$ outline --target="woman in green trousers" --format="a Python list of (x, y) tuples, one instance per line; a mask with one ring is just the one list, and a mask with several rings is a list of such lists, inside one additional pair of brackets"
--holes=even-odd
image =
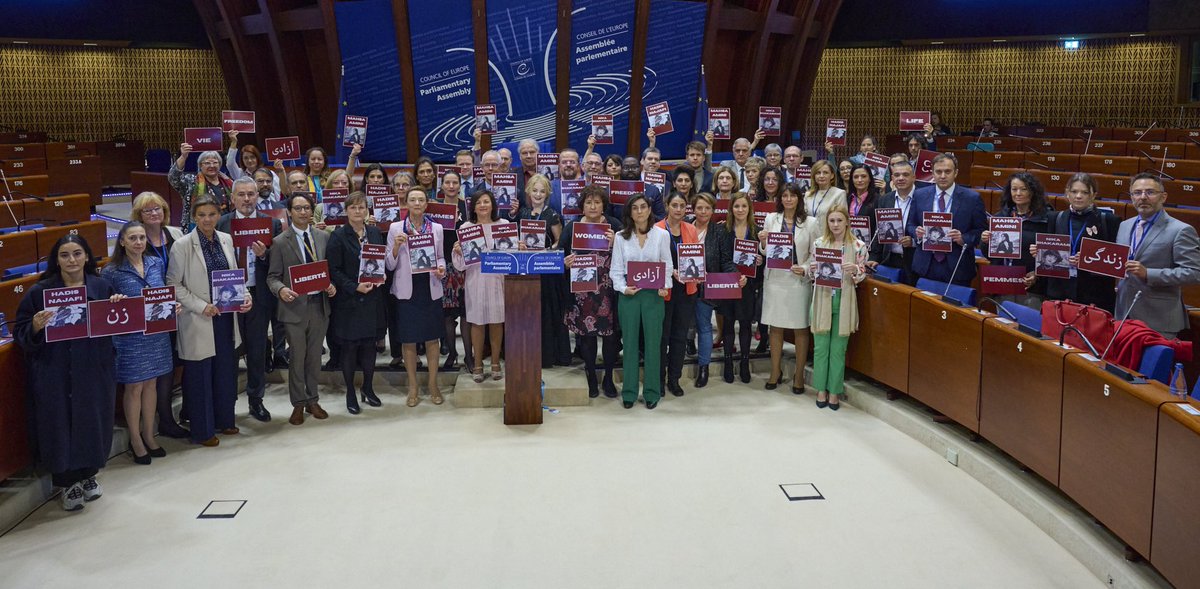
[(820, 249), (837, 250), (841, 257), (841, 287), (822, 286), (815, 283), (824, 276), (836, 276), (835, 264), (819, 263), (814, 257), (810, 263), (810, 275), (814, 277), (814, 293), (810, 318), (814, 342), (813, 387), (818, 391), (816, 403), (818, 408), (828, 407), (836, 412), (840, 407), (839, 397), (844, 391), (845, 359), (849, 335), (858, 329), (858, 319), (855, 286), (866, 277), (864, 265), (868, 254), (866, 244), (853, 236), (849, 230), (849, 214), (844, 204), (836, 204), (826, 213), (824, 233), (813, 242), (813, 256)]

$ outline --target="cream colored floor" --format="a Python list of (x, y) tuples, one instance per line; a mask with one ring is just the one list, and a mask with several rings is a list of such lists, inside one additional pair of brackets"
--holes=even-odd
[[(850, 406), (837, 413), (815, 408), (812, 396), (763, 391), (761, 376), (751, 385), (717, 385), (663, 402), (654, 412), (601, 398), (590, 407), (565, 408), (536, 427), (505, 427), (498, 409), (456, 409), (427, 402), (409, 410), (398, 392), (383, 395), (385, 406), (351, 417), (332, 390), (322, 401), (332, 418), (290, 427), (286, 391), (273, 384), (267, 398), (276, 420), (264, 425), (247, 418), (244, 398), (237, 405), (242, 433), (211, 449), (164, 442), (171, 455), (146, 467), (119, 455), (100, 476), (106, 495), (80, 513), (66, 514), (53, 500), (0, 540), (0, 587), (606, 587), (972, 587), (1099, 587), (1100, 581), (1035, 526), (986, 488), (914, 440)], [(234, 520), (198, 520), (196, 515), (214, 498), (249, 501)], [(778, 484), (814, 482), (827, 500), (788, 502)]]

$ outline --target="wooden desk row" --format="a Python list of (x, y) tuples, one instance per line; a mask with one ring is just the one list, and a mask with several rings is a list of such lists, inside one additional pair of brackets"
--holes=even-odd
[(92, 196), (94, 205), (101, 204), (102, 186), (122, 185), (128, 183), (130, 172), (145, 171), (145, 150), (143, 141), (106, 141), (98, 142), (0, 144), (0, 169), (11, 178), (47, 176), (49, 193), (66, 193), (83, 192)]
[(973, 308), (960, 308), (908, 286), (869, 280), (859, 286), (860, 331), (851, 338), (847, 359), (849, 368), (907, 394), (982, 436), (1071, 497), (1177, 586), (1200, 586), (1200, 559), (1193, 558), (1191, 543), (1200, 524), (1200, 403), (1180, 401), (1160, 383), (1132, 384), (1102, 369), (1091, 355), (1022, 333), (1013, 322)]
[[(966, 150), (971, 143), (990, 144), (995, 151), (1029, 152), (1037, 154), (1082, 154), (1200, 160), (1200, 144), (1195, 137), (1183, 137), (1176, 140), (1154, 139), (1114, 139), (1095, 136), (1090, 139), (1084, 137), (1056, 138), (1037, 138), (1006, 136), (992, 138), (973, 136), (939, 136), (934, 143), (938, 151), (951, 151)], [(887, 153), (907, 152), (905, 140), (899, 136), (889, 136), (886, 141)]]
[[(55, 242), (65, 234), (76, 233), (82, 236), (92, 248), (93, 254), (99, 258), (108, 258), (107, 234), (106, 223), (102, 221), (90, 221), (83, 223), (43, 228), (0, 236), (0, 249), (3, 253), (5, 267), (14, 267), (37, 262), (46, 257)], [(22, 277), (0, 282), (0, 311), (10, 318), (14, 316), (18, 305), (26, 290), (37, 279), (36, 275)], [(10, 257), (21, 263), (9, 263)]]
[(57, 225), (87, 221), (91, 219), (91, 197), (86, 194), (67, 194), (58, 196), (39, 198), (26, 198), (0, 203), (0, 229), (30, 224)]

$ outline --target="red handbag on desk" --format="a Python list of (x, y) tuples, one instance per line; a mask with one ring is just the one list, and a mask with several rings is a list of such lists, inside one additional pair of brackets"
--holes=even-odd
[[(1073, 327), (1083, 334), (1096, 350), (1098, 354), (1103, 352), (1113, 338), (1114, 330), (1114, 321), (1111, 313), (1094, 305), (1084, 305), (1067, 300), (1054, 301), (1046, 300), (1042, 306), (1042, 334), (1057, 341), (1064, 330), (1069, 326)], [(1087, 351), (1090, 347), (1072, 330), (1065, 335), (1064, 343)]]

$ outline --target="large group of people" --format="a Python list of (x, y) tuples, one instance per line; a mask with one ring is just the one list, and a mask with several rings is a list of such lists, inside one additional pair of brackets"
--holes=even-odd
[[(391, 366), (407, 371), (407, 407), (420, 404), (422, 359), (429, 402), (443, 404), (437, 373), (457, 370), (461, 337), (463, 368), (475, 382), (504, 380), (501, 351), (506, 327), (502, 275), (481, 273), (475, 240), (466, 253), (457, 231), (481, 226), (484, 249), (499, 248), (522, 220), (544, 221), (546, 234), (515, 247), (563, 251), (566, 273), (541, 278), (542, 367), (570, 365), (573, 354), (581, 357), (589, 393), (654, 409), (666, 394), (684, 396), (683, 365), (694, 354), (698, 365), (691, 387), (706, 387), (714, 351), (723, 350), (722, 381), (751, 383), (750, 352), (770, 353), (766, 390), (790, 380), (792, 394), (804, 394), (804, 371), (812, 342), (816, 406), (837, 410), (842, 397), (847, 341), (859, 326), (855, 285), (882, 267), (894, 267), (910, 285), (922, 278), (968, 286), (975, 274), (975, 257), (963, 255), (991, 239), (981, 195), (957, 183), (958, 161), (946, 154), (933, 159), (933, 184), (917, 188), (911, 153), (896, 154), (882, 176), (865, 163), (861, 154), (839, 161), (834, 154), (804, 166), (797, 146), (767, 145), (762, 158), (751, 155), (763, 133), (733, 141), (733, 160), (712, 166), (711, 137), (687, 144), (687, 161), (617, 205), (598, 178), (644, 180), (661, 167), (652, 130), (642, 158), (611, 156), (562, 150), (557, 178), (537, 170), (538, 143), (529, 139), (518, 144), (518, 168), (507, 149), (463, 149), (442, 177), (429, 157), (416, 160), (413, 175), (367, 164), (358, 183), (360, 146), (355, 146), (345, 168), (330, 168), (324, 149), (309, 148), (302, 171), (268, 166), (254, 145), (237, 146), (236, 133), (225, 159), (215, 150), (199, 154), (196, 173), (183, 171), (192, 146), (184, 144), (167, 177), (184, 199), (180, 227), (170, 226), (169, 202), (154, 192), (139, 193), (102, 273), (91, 243), (69, 234), (53, 246), (45, 273), (20, 304), (14, 335), (31, 360), (30, 389), (38, 456), (62, 491), (63, 508), (74, 511), (101, 494), (96, 477), (110, 445), (116, 384), (122, 384), (132, 459), (140, 465), (165, 456), (154, 432), (211, 447), (240, 432), (235, 422), (239, 356), (245, 355), (248, 414), (261, 422), (273, 419), (263, 403), (266, 371), (287, 368), (292, 425), (327, 418), (317, 382), (323, 356), (343, 377), (347, 414), (383, 405), (372, 385), (377, 355), (390, 346)], [(1096, 205), (1096, 182), (1078, 173), (1063, 187), (1071, 208), (1055, 213), (1036, 177), (1020, 172), (1007, 180), (999, 216), (1020, 218), (1026, 245), (1037, 232), (1072, 236), (1069, 278), (1051, 279), (1035, 276), (1036, 246), (1003, 263), (1025, 267), (1027, 293), (1013, 300), (1033, 307), (1046, 299), (1069, 298), (1127, 312), (1137, 291), (1146, 299), (1129, 314), (1170, 337), (1186, 326), (1179, 287), (1200, 281), (1200, 254), (1195, 231), (1163, 210), (1167, 195), (1156, 175), (1140, 174), (1131, 180), (1131, 198), (1139, 216), (1122, 222)], [(85, 285), (90, 301), (138, 296), (147, 287), (174, 286), (178, 332), (46, 342), (43, 290)], [(1130, 245), (1128, 274), (1122, 281), (1076, 270), (1079, 235)], [(707, 272), (739, 272), (740, 298), (711, 298), (691, 267), (680, 270), (680, 247), (703, 243)], [(245, 269), (245, 296), (234, 312), (221, 312), (212, 292), (212, 272)], [(899, 209), (902, 217), (887, 245), (851, 230), (851, 219), (867, 217), (874, 235), (876, 209)], [(272, 239), (236, 248), (230, 234), (234, 219), (272, 217)], [(951, 213), (947, 252), (926, 251), (925, 212)], [(288, 268), (324, 260), (328, 263), (329, 285), (316, 291), (295, 283)], [(595, 290), (571, 292), (569, 271), (585, 253), (598, 259)], [(576, 223), (603, 224), (606, 249), (580, 251), (571, 244)], [(370, 186), (387, 187), (405, 213), (383, 230)], [(360, 264), (366, 245), (384, 248), (383, 283), (363, 280)], [(323, 191), (347, 189), (342, 224), (322, 216)], [(631, 262), (659, 262), (667, 271), (652, 287), (627, 272)], [(174, 367), (183, 367), (183, 409), (177, 421), (170, 405)], [(509, 201), (498, 196), (494, 175), (516, 171), (516, 192)], [(579, 213), (564, 214), (564, 181), (587, 180), (573, 200)], [(440, 224), (426, 212), (432, 203), (453, 205), (454, 226)], [(919, 152), (944, 129), (936, 122), (911, 140)], [(795, 348), (794, 370), (785, 376), (784, 341), (790, 331)], [(817, 250), (838, 252), (842, 263), (816, 261)], [(620, 357), (625, 377), (619, 390), (612, 373)], [(760, 224), (754, 214), (758, 202), (772, 209)], [(860, 143), (863, 154), (878, 147), (869, 135)]]

